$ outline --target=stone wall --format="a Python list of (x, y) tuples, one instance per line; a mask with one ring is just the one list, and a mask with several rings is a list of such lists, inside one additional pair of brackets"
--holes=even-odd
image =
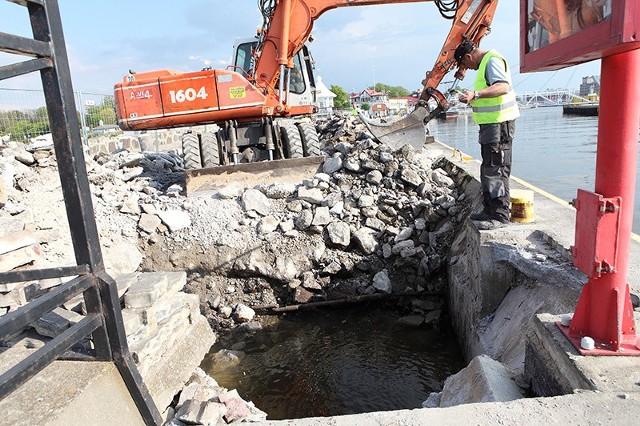
[(181, 151), (181, 138), (186, 129), (168, 129), (166, 130), (154, 130), (139, 132), (127, 132), (119, 134), (108, 134), (95, 137), (89, 138), (88, 142), (89, 148), (89, 153), (93, 156), (100, 153), (110, 154), (122, 150), (127, 150), (133, 152), (166, 152), (170, 150)]

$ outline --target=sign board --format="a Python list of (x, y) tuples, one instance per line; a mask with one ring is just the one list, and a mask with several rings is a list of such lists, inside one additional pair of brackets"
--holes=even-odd
[(95, 101), (93, 100), (85, 100), (85, 106), (95, 106)]
[(637, 36), (640, 32), (640, 0), (520, 0), (521, 54), (520, 63), (522, 72), (555, 70), (634, 49), (640, 48), (640, 41)]

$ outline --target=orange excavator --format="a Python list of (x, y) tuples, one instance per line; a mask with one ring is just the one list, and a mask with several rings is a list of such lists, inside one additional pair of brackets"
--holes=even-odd
[[(416, 109), (409, 115), (393, 123), (381, 125), (366, 121), (367, 126), (379, 140), (395, 148), (407, 143), (417, 147), (424, 143), (426, 136), (426, 122), (449, 107), (449, 95), (436, 89), (444, 77), (455, 66), (454, 51), (458, 44), (469, 39), (477, 44), (488, 33), (497, 6), (498, 0), (258, 0), (264, 23), (253, 42), (236, 46), (234, 64), (226, 69), (209, 69), (185, 73), (167, 70), (128, 74), (114, 87), (119, 126), (124, 130), (144, 130), (214, 124), (214, 130), (199, 133), (187, 132), (183, 137), (183, 156), (186, 169), (203, 169), (252, 161), (304, 158), (320, 155), (320, 146), (312, 118), (316, 112), (313, 67), (307, 47), (314, 22), (324, 13), (334, 8), (433, 1), (442, 17), (452, 21), (452, 26), (433, 68), (427, 73)], [(456, 70), (454, 85), (464, 77), (465, 69)]]

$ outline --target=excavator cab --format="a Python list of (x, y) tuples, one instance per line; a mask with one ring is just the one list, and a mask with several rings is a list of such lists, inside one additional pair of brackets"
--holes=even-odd
[[(293, 58), (294, 67), (289, 71), (289, 90), (287, 100), (287, 104), (291, 106), (300, 106), (314, 104), (316, 103), (316, 92), (313, 61), (308, 43), (302, 46), (302, 48)], [(251, 77), (255, 64), (253, 54), (259, 41), (255, 38), (236, 39), (234, 46), (234, 62), (232, 66), (233, 70), (244, 74)], [(279, 84), (274, 87), (279, 91)]]

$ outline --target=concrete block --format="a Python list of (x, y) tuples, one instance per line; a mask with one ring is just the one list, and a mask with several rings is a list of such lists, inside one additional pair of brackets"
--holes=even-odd
[(152, 306), (159, 298), (167, 293), (168, 285), (168, 275), (162, 272), (142, 273), (138, 279), (129, 289), (125, 294), (124, 299), (126, 308), (143, 308)]
[(37, 243), (37, 241), (31, 232), (27, 231), (23, 231), (15, 233), (3, 236), (0, 236), (0, 255), (22, 248), (28, 246), (33, 245)]
[(38, 244), (34, 244), (29, 246), (25, 247), (0, 255), (0, 272), (5, 272), (10, 271), (20, 266), (26, 265), (42, 258), (42, 252)]
[(481, 355), (473, 359), (465, 369), (447, 379), (441, 393), (440, 404), (441, 408), (478, 402), (505, 402), (523, 398), (522, 392), (516, 383), (514, 373), (502, 364), (485, 355)]
[(199, 314), (199, 299), (198, 295), (179, 292), (174, 294), (171, 298), (164, 298), (156, 302), (155, 307), (157, 311), (157, 320), (160, 325), (168, 318), (184, 308), (191, 314)]
[(122, 310), (122, 314), (125, 332), (128, 340), (130, 339), (130, 336), (135, 336), (139, 334), (143, 330), (144, 326), (143, 320), (139, 314), (133, 312), (129, 309)]
[(199, 314), (191, 326), (168, 348), (159, 361), (150, 366), (147, 372), (141, 373), (158, 408), (162, 412), (169, 406), (174, 396), (182, 389), (208, 352), (210, 348), (215, 342), (215, 336), (205, 317)]
[(63, 332), (71, 326), (81, 320), (82, 316), (74, 312), (61, 308), (57, 308), (46, 314), (36, 321), (33, 325), (36, 331), (41, 335), (54, 338)]
[(138, 279), (141, 274), (140, 272), (132, 272), (130, 273), (125, 273), (121, 274), (114, 278), (117, 287), (118, 297), (121, 299), (128, 290)]

